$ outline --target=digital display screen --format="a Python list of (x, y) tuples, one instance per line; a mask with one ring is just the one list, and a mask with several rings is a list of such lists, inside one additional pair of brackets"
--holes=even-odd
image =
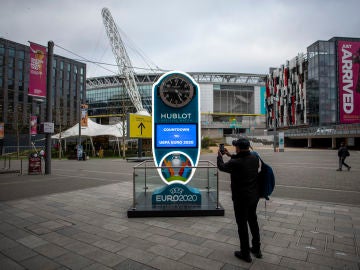
[(156, 124), (156, 139), (155, 146), (159, 148), (170, 148), (176, 147), (180, 148), (189, 147), (197, 147), (197, 124)]

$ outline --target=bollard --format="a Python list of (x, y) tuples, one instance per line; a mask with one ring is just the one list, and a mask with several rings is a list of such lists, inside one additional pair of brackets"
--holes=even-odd
[(4, 157), (4, 164), (3, 168), (6, 169), (6, 154)]
[(22, 175), (22, 170), (23, 160), (21, 157), (20, 162), (20, 175)]
[(11, 157), (9, 156), (8, 169), (12, 168), (11, 167)]

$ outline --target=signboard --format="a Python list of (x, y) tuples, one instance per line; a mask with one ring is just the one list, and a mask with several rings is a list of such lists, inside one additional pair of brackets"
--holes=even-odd
[(86, 104), (81, 104), (81, 127), (87, 127), (88, 125), (88, 105)]
[(152, 198), (152, 204), (155, 205), (164, 205), (162, 204), (168, 205), (175, 204), (179, 205), (184, 204), (189, 205), (201, 205), (201, 193), (196, 189), (185, 185), (179, 184), (174, 184), (165, 186), (160, 189), (154, 191)]
[(4, 137), (4, 123), (2, 122), (0, 122), (0, 139), (3, 139)]
[(284, 132), (280, 132), (278, 133), (279, 143), (279, 152), (284, 152)]
[(31, 117), (30, 115), (30, 135), (36, 135), (37, 133), (37, 116), (32, 115)]
[(172, 147), (176, 146), (183, 147), (197, 147), (197, 124), (157, 124), (155, 133), (157, 134), (156, 138), (155, 147)]
[(153, 131), (152, 137), (154, 161), (161, 179), (167, 185), (179, 184), (184, 185), (190, 182), (194, 174), (199, 159), (201, 142), (200, 141), (200, 87), (188, 74), (178, 71), (173, 71), (165, 74), (153, 85), (152, 94), (152, 106), (153, 110), (152, 121)]
[(43, 122), (45, 123), (41, 123), (41, 131), (44, 133), (54, 133), (54, 123), (50, 122)]
[(28, 174), (40, 174), (42, 173), (41, 162), (41, 157), (37, 156), (31, 156), (29, 157), (28, 170)]
[(127, 133), (129, 138), (152, 138), (152, 117), (150, 116), (134, 114), (129, 114), (127, 123), (128, 121), (127, 128), (128, 126), (128, 131)]
[(30, 64), (29, 87), (29, 95), (31, 96), (46, 97), (46, 60), (46, 47), (30, 42)]
[(340, 123), (346, 124), (351, 123), (360, 123), (360, 42), (342, 41), (338, 41), (337, 49), (338, 59), (338, 73), (339, 97)]

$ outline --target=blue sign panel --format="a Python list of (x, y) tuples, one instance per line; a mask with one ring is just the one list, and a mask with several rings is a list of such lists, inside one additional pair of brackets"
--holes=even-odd
[(156, 140), (155, 145), (160, 148), (165, 147), (172, 148), (177, 147), (181, 148), (186, 147), (197, 147), (197, 124), (156, 124), (156, 134), (155, 136)]
[(154, 162), (161, 178), (166, 185), (181, 184), (186, 185), (192, 178), (199, 160), (201, 143), (200, 126), (200, 87), (190, 75), (180, 71), (173, 71), (165, 74), (153, 85), (152, 92), (152, 104), (153, 112), (152, 117), (153, 121), (153, 138), (152, 142), (153, 148)]

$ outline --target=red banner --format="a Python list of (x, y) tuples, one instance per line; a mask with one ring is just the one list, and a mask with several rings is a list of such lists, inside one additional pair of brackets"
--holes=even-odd
[(30, 65), (29, 88), (29, 95), (34, 96), (42, 97), (46, 97), (46, 64), (47, 60), (46, 55), (46, 47), (41, 46), (30, 42)]
[(30, 134), (32, 135), (36, 135), (37, 133), (37, 116), (30, 116)]
[(4, 124), (2, 121), (0, 124), (0, 139), (3, 139), (4, 137)]
[(339, 41), (337, 51), (338, 49), (338, 62), (339, 96), (340, 122), (345, 124), (350, 123), (360, 123), (360, 42), (343, 41)]

